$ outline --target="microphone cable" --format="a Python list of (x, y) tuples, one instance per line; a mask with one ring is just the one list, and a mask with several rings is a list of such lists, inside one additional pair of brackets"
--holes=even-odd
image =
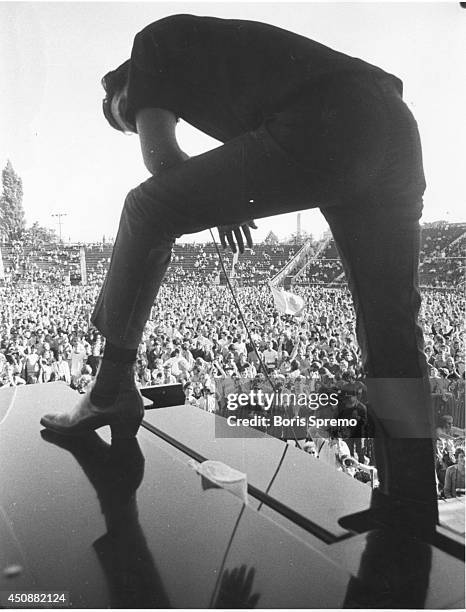
[[(242, 322), (245, 328), (251, 345), (257, 357), (258, 361), (265, 376), (271, 387), (274, 394), (278, 397), (280, 392), (271, 379), (262, 359), (245, 319), (240, 305), (226, 270), (221, 252), (215, 239), (212, 229), (210, 227), (209, 231), (220, 262), (221, 268), (225, 276), (226, 282), (232, 296)], [(296, 446), (302, 450), (302, 448), (297, 438), (294, 426), (290, 425), (292, 430)]]

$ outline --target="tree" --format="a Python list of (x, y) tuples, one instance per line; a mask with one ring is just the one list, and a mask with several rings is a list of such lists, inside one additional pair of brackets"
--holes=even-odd
[(264, 244), (271, 245), (275, 245), (279, 244), (279, 240), (275, 233), (273, 231), (269, 231), (267, 235), (264, 240)]
[(313, 235), (305, 230), (301, 230), (299, 237), (297, 232), (294, 232), (283, 241), (288, 244), (295, 244), (302, 245), (308, 241), (314, 242)]
[(6, 239), (11, 241), (20, 239), (25, 227), (25, 217), (22, 203), (23, 193), (22, 180), (16, 173), (9, 159), (2, 171), (2, 193), (0, 197), (0, 232)]
[(58, 244), (59, 239), (55, 230), (41, 226), (37, 221), (28, 228), (23, 231), (23, 240), (24, 244), (31, 247), (31, 248), (38, 249), (45, 245), (54, 244)]

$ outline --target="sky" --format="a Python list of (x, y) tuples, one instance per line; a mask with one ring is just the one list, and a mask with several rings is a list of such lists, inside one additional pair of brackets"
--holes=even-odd
[[(424, 164), (428, 185), (425, 197), (424, 221), (465, 221), (464, 205), (466, 122), (466, 80), (463, 75), (466, 62), (466, 11), (456, 2), (365, 2), (361, 3), (301, 2), (297, 3), (185, 2), (82, 2), (0, 2), (0, 74), (2, 94), (0, 98), (0, 167), (10, 160), (23, 181), (25, 214), (28, 225), (34, 222), (58, 230), (58, 218), (51, 215), (62, 213), (62, 236), (65, 241), (96, 241), (115, 236), (122, 205), (127, 191), (149, 177), (140, 153), (138, 136), (125, 136), (111, 129), (103, 118), (101, 110), (102, 90), (99, 79), (129, 57), (134, 35), (146, 25), (165, 16), (178, 13), (258, 20), (291, 30), (353, 56), (359, 57), (399, 76), (404, 81), (404, 99), (417, 119), (423, 145)], [(195, 156), (220, 144), (181, 121), (178, 137), (183, 150)], [(282, 239), (296, 230), (296, 213), (259, 221), (255, 239), (262, 240), (271, 229)], [(318, 238), (326, 230), (326, 223), (318, 210), (302, 212), (301, 227)], [(206, 241), (210, 237), (204, 232), (185, 239)]]

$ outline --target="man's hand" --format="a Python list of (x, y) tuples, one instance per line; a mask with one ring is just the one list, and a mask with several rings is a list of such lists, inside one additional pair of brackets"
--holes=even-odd
[[(246, 244), (248, 248), (252, 248), (253, 244), (250, 228), (257, 229), (257, 227), (254, 220), (250, 220), (240, 225), (233, 225), (217, 226), (222, 247), (226, 249), (228, 243), (232, 252), (236, 253), (238, 247), (240, 253), (244, 252), (245, 247), (243, 237), (243, 233), (246, 240)], [(236, 237), (236, 243), (234, 242)]]
[(220, 586), (214, 607), (220, 609), (230, 608), (247, 609), (251, 609), (256, 606), (260, 598), (260, 594), (253, 592), (253, 586), (255, 575), (255, 568), (247, 569), (246, 565), (243, 565), (239, 568), (234, 568), (231, 570), (224, 570)]

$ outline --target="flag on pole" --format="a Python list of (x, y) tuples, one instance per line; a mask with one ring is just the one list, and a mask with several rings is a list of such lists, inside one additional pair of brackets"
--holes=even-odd
[(285, 291), (269, 285), (271, 290), (275, 305), (278, 311), (282, 313), (296, 316), (300, 316), (305, 306), (305, 301), (301, 296)]
[(229, 278), (232, 279), (235, 277), (235, 267), (238, 262), (238, 258), (239, 254), (237, 250), (233, 255), (232, 264)]
[(87, 285), (87, 270), (86, 266), (85, 249), (84, 247), (80, 247), (80, 264), (81, 280), (81, 284), (83, 285)]

